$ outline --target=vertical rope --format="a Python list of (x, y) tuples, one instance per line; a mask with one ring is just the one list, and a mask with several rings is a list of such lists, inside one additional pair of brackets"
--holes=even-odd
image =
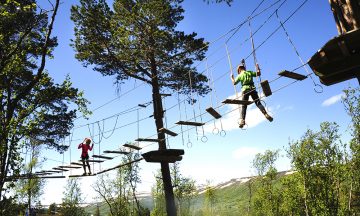
[[(168, 134), (165, 134), (166, 138), (167, 148), (171, 149), (169, 148), (171, 148), (170, 145), (169, 138)], [(165, 111), (164, 113), (165, 123), (165, 128), (168, 128), (167, 120), (167, 116)], [(164, 107), (166, 107), (166, 96), (164, 99)]]
[[(210, 95), (210, 101), (211, 107), (212, 107), (216, 110), (215, 106), (214, 108), (213, 97), (213, 91), (215, 92), (215, 88), (212, 87), (212, 81), (211, 83), (212, 77), (212, 75), (210, 75), (208, 64), (208, 60), (206, 57), (205, 61), (206, 71), (208, 78), (208, 83), (209, 87), (213, 90), (212, 92), (211, 90)], [(212, 131), (215, 135), (219, 133), (219, 131), (216, 126), (216, 121), (214, 118), (213, 121), (214, 126), (213, 131)]]
[[(308, 64), (304, 62), (296, 47), (289, 34), (285, 27), (283, 22), (281, 20), (278, 14), (278, 10), (275, 11), (276, 15), (276, 16), (280, 24), (280, 25), (285, 33), (287, 38), (289, 42), (292, 46), (298, 58), (307, 74), (311, 79), (315, 87), (314, 86), (314, 90), (318, 93), (321, 93), (322, 91), (322, 87), (314, 81), (313, 77), (310, 75), (313, 74), (309, 72), (306, 66)], [(320, 92), (319, 90), (318, 92), (315, 88), (316, 86), (320, 86), (321, 88)]]
[[(234, 75), (233, 71), (233, 67), (231, 61), (230, 55), (229, 53), (227, 44), (225, 42), (226, 51), (229, 64), (230, 70), (230, 75), (234, 76), (232, 75)], [(233, 85), (235, 93), (237, 99), (239, 98), (237, 90), (236, 85)], [(238, 105), (238, 107), (240, 118), (241, 116), (241, 112), (240, 105)]]
[[(197, 119), (196, 121), (195, 105), (193, 97), (192, 81), (191, 76), (191, 69), (188, 74), (189, 78), (190, 90), (190, 99), (192, 107), (193, 114), (193, 118), (196, 123)], [(195, 128), (196, 132), (196, 137), (198, 141), (198, 130), (196, 126)]]
[[(180, 96), (179, 87), (177, 91), (178, 95), (177, 97), (178, 101), (179, 115), (179, 121), (183, 120), (182, 119), (181, 110), (181, 103)], [(183, 147), (184, 145), (184, 138), (183, 125), (180, 125), (181, 133), (182, 141)]]
[[(256, 74), (259, 69), (260, 71), (258, 64), (254, 42), (253, 34), (251, 26), (250, 18), (249, 16), (248, 21), (249, 26), (250, 34), (252, 49), (252, 53), (254, 61), (255, 68)], [(256, 76), (257, 81), (258, 85), (258, 89), (257, 87), (259, 94), (261, 89), (260, 90), (261, 74), (260, 76)]]

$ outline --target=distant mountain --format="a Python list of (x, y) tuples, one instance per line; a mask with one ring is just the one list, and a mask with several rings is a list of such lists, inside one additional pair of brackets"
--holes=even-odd
[[(254, 178), (254, 176), (249, 177), (235, 178), (225, 182), (220, 183), (212, 187), (215, 189), (216, 201), (213, 207), (218, 215), (237, 216), (247, 211), (249, 199), (249, 184), (246, 183), (252, 178)], [(206, 186), (201, 184), (198, 188), (198, 194), (195, 198), (192, 203), (192, 209), (193, 215), (201, 215), (204, 209)], [(151, 210), (152, 210), (153, 206), (153, 200), (150, 193), (142, 193), (138, 194), (138, 198), (143, 206)], [(105, 203), (98, 205), (102, 207), (100, 207), (100, 212), (105, 215), (110, 211)], [(87, 212), (94, 214), (96, 206), (88, 206), (86, 209)], [(278, 173), (278, 177), (294, 173), (290, 171), (283, 171)]]

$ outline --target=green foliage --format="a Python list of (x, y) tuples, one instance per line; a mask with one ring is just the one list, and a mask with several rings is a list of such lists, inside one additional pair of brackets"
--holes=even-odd
[[(16, 183), (16, 187), (15, 189), (16, 193), (19, 203), (27, 203), (26, 207), (27, 206), (32, 206), (32, 204), (38, 201), (40, 197), (43, 193), (43, 188), (45, 184), (45, 180), (40, 178), (30, 178), (28, 179), (19, 179)], [(31, 146), (30, 155), (31, 155), (31, 159), (27, 165), (26, 163), (23, 172), (25, 173), (32, 174), (34, 169), (42, 167), (41, 166), (41, 161), (39, 161), (40, 151), (40, 147), (38, 146)]]
[(61, 209), (60, 211), (63, 216), (83, 216), (87, 215), (84, 210), (80, 205), (80, 204), (83, 200), (79, 182), (80, 181), (76, 178), (69, 178), (66, 185), (64, 193), (64, 197), (62, 200)]
[(55, 215), (56, 209), (56, 203), (52, 203), (52, 205), (51, 203), (48, 209), (48, 215)]
[[(192, 64), (196, 61), (202, 60), (205, 56), (207, 45), (202, 38), (196, 39), (196, 33), (187, 34), (176, 30), (177, 25), (183, 18), (183, 9), (180, 4), (184, 0), (156, 0), (152, 1), (134, 0), (115, 0), (111, 9), (105, 0), (81, 0), (79, 6), (72, 6), (71, 17), (75, 24), (75, 39), (73, 45), (77, 52), (76, 58), (83, 62), (85, 66), (95, 65), (94, 69), (105, 76), (115, 76), (117, 84), (129, 78), (139, 79), (153, 86), (158, 84), (160, 89), (165, 88), (187, 94), (191, 91), (206, 94), (210, 89), (206, 86), (207, 78), (196, 71)], [(190, 74), (192, 82), (188, 79)]]
[[(87, 114), (86, 105), (87, 101), (82, 97), (82, 93), (77, 89), (72, 87), (68, 76), (61, 84), (56, 84), (45, 69), (46, 58), (52, 57), (52, 51), (57, 45), (57, 39), (51, 36), (52, 29), (59, 3), (59, 0), (55, 1), (54, 8), (48, 12), (37, 10), (36, 0), (7, 0), (1, 2), (0, 13), (0, 123), (0, 204), (3, 197), (5, 177), (18, 174), (22, 159), (19, 154), (19, 150), (26, 140), (30, 138), (36, 140), (39, 145), (43, 145), (63, 152), (65, 147), (58, 144), (64, 138), (69, 135), (70, 129), (73, 125), (73, 121), (76, 117), (77, 109)], [(8, 183), (8, 187), (13, 186)]]
[[(138, 214), (142, 215), (145, 210), (141, 206), (136, 196), (136, 189), (137, 185), (141, 182), (139, 175), (140, 168), (138, 163), (134, 163), (118, 168), (116, 176), (113, 180), (107, 175), (105, 174), (98, 176), (97, 182), (93, 186), (94, 190), (98, 193), (99, 198), (107, 204), (110, 210), (109, 215), (120, 216), (126, 216), (134, 214)], [(137, 153), (132, 152), (122, 158), (122, 163), (126, 163), (139, 159), (140, 155)], [(135, 212), (132, 211), (135, 209)]]

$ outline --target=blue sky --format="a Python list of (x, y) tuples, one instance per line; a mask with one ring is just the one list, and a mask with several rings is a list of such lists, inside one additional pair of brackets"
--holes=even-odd
[[(322, 86), (323, 93), (315, 93), (313, 80), (309, 79), (286, 86), (293, 80), (278, 77), (277, 73), (285, 69), (290, 70), (302, 65), (281, 28), (255, 52), (262, 71), (262, 80), (268, 79), (274, 94), (264, 100), (267, 108), (275, 119), (272, 123), (268, 122), (254, 105), (249, 106), (246, 121), (248, 125), (247, 130), (240, 130), (237, 124), (239, 113), (236, 106), (222, 105), (220, 101), (234, 96), (235, 92), (229, 78), (229, 65), (224, 44), (229, 35), (219, 39), (223, 35), (246, 19), (260, 1), (236, 0), (230, 8), (225, 4), (212, 4), (208, 5), (201, 0), (185, 0), (183, 4), (185, 10), (184, 19), (177, 28), (188, 33), (197, 32), (199, 37), (204, 37), (206, 41), (211, 42), (207, 56), (208, 72), (206, 68), (206, 61), (199, 62), (197, 67), (200, 72), (211, 73), (214, 89), (212, 93), (200, 99), (200, 105), (191, 106), (182, 104), (177, 106), (178, 99), (176, 93), (164, 100), (166, 108), (174, 107), (166, 111), (166, 126), (181, 135), (168, 139), (171, 148), (180, 148), (186, 150), (180, 165), (182, 174), (196, 180), (199, 185), (209, 180), (216, 183), (236, 178), (252, 175), (251, 162), (255, 154), (270, 149), (281, 149), (281, 157), (277, 164), (278, 170), (291, 169), (284, 150), (288, 145), (289, 140), (297, 140), (303, 135), (306, 129), (318, 130), (322, 121), (336, 121), (340, 126), (344, 141), (348, 139), (347, 131), (350, 121), (340, 101), (343, 89), (349, 86), (358, 86), (357, 80), (352, 80), (331, 86)], [(71, 136), (65, 140), (65, 144), (71, 144), (70, 150), (64, 154), (64, 165), (79, 159), (81, 153), (76, 147), (84, 138), (108, 131), (101, 140), (98, 135), (94, 137), (96, 144), (93, 152), (97, 154), (105, 150), (115, 150), (128, 141), (134, 141), (137, 137), (147, 138), (156, 134), (153, 118), (145, 118), (152, 114), (152, 106), (139, 109), (139, 118), (146, 120), (124, 127), (120, 127), (137, 120), (137, 111), (119, 116), (116, 124), (116, 118), (104, 119), (134, 106), (150, 101), (149, 87), (138, 81), (130, 80), (120, 88), (118, 94), (112, 77), (103, 77), (89, 67), (85, 68), (74, 58), (75, 52), (69, 45), (73, 35), (73, 24), (70, 18), (70, 6), (78, 2), (74, 0), (62, 2), (55, 24), (53, 35), (58, 37), (59, 46), (54, 51), (54, 59), (48, 60), (46, 68), (57, 82), (61, 82), (69, 74), (74, 86), (84, 91), (85, 97), (90, 101), (89, 110), (95, 110), (89, 120), (79, 119), (75, 121), (75, 128)], [(328, 40), (338, 34), (328, 1), (310, 0), (284, 25), (305, 62)], [(231, 39), (228, 43), (233, 68), (251, 53), (251, 41), (244, 42), (250, 35), (247, 23)], [(42, 200), (42, 204), (60, 203), (66, 179), (48, 180)], [(148, 163), (140, 162), (142, 182), (138, 190), (149, 192), (154, 181), (153, 175), (160, 166), (154, 163)], [(274, 15), (254, 36), (255, 47), (260, 44), (280, 25)], [(181, 128), (174, 122), (191, 118), (194, 113), (205, 122), (210, 122), (202, 128), (192, 129), (181, 134)], [(63, 155), (50, 150), (44, 150), (42, 156), (49, 159), (42, 165), (45, 170), (62, 164)], [(95, 202), (92, 186), (97, 177), (81, 178), (83, 194), (86, 202)], [(281, 19), (285, 20), (303, 1), (287, 0), (278, 12)], [(251, 23), (253, 32), (265, 21), (279, 4), (253, 19)], [(224, 115), (221, 121), (212, 121), (212, 117), (204, 111), (212, 103)], [(118, 157), (94, 167), (95, 171), (112, 167), (121, 163)], [(157, 149), (157, 144), (141, 143), (144, 152)], [(213, 135), (214, 128), (221, 129), (221, 123), (227, 136)], [(256, 13), (277, 1), (266, 0)], [(247, 60), (248, 69), (254, 70), (252, 55)], [(313, 74), (314, 83), (320, 84), (318, 78)], [(296, 71), (302, 74), (308, 73), (302, 68)], [(208, 142), (201, 141), (203, 131)], [(82, 174), (82, 170), (76, 170), (70, 174)], [(42, 1), (43, 7), (49, 7), (46, 2)], [(187, 146), (189, 139), (193, 146)]]

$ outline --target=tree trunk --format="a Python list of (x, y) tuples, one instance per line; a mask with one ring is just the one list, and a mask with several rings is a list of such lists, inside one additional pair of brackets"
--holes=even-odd
[[(152, 93), (154, 113), (154, 117), (158, 134), (159, 144), (159, 150), (166, 150), (166, 144), (165, 135), (163, 132), (159, 132), (159, 129), (164, 127), (163, 122), (163, 115), (164, 111), (162, 106), (162, 102), (156, 70), (156, 67), (153, 67), (152, 74), (153, 75), (152, 80)], [(167, 216), (176, 216), (176, 209), (174, 196), (172, 184), (171, 179), (169, 164), (166, 162), (161, 162), (161, 170), (164, 189), (165, 194), (166, 206)]]

